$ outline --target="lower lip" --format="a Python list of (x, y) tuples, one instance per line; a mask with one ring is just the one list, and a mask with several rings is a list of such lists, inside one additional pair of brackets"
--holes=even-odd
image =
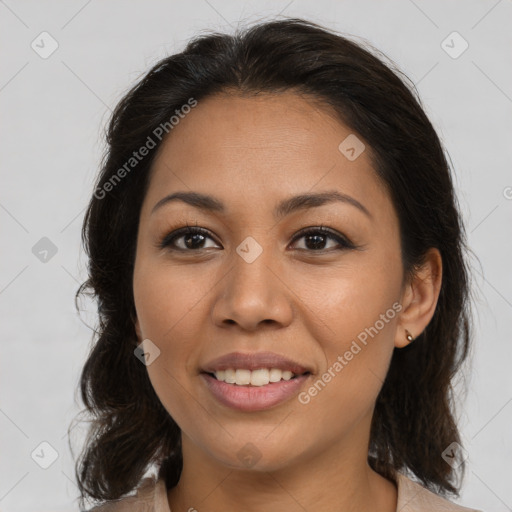
[(258, 411), (268, 409), (281, 403), (296, 395), (310, 375), (309, 374), (298, 376), (287, 381), (283, 380), (262, 386), (242, 386), (225, 383), (206, 373), (202, 373), (201, 375), (210, 391), (219, 402), (228, 407), (243, 411)]

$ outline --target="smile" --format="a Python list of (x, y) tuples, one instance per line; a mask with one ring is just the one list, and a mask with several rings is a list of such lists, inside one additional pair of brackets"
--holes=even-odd
[[(209, 391), (220, 404), (236, 410), (250, 412), (259, 411), (271, 408), (283, 403), (298, 394), (311, 374), (309, 372), (301, 375), (294, 375), (288, 371), (272, 372), (276, 369), (263, 369), (251, 371), (242, 369), (237, 370), (218, 372), (222, 378), (227, 380), (218, 379), (215, 374), (201, 373), (200, 375)], [(276, 381), (270, 380), (271, 375)], [(230, 383), (227, 379), (236, 381)]]

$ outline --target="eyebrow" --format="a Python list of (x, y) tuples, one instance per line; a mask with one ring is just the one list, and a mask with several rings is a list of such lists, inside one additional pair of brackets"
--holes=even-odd
[[(278, 220), (294, 212), (320, 206), (334, 202), (340, 202), (354, 206), (366, 215), (371, 218), (373, 217), (366, 207), (354, 198), (348, 195), (334, 190), (318, 193), (309, 193), (293, 196), (282, 201), (274, 208), (274, 215)], [(173, 201), (181, 201), (194, 207), (209, 212), (225, 214), (226, 210), (225, 205), (218, 199), (212, 196), (196, 192), (175, 192), (164, 197), (156, 203), (151, 212), (152, 214), (165, 205)]]

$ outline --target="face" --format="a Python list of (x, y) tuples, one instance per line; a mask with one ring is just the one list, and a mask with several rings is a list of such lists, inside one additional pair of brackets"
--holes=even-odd
[[(402, 292), (402, 269), (398, 220), (389, 196), (372, 168), (368, 144), (360, 155), (351, 130), (314, 102), (289, 92), (245, 97), (223, 94), (204, 99), (173, 128), (154, 161), (149, 187), (141, 211), (133, 283), (139, 341), (145, 340), (145, 351), (161, 351), (146, 369), (160, 401), (182, 430), (183, 447), (215, 465), (273, 470), (305, 461), (335, 446), (347, 457), (367, 448), (372, 411), (387, 371), (395, 342)], [(197, 201), (167, 197), (178, 192), (201, 194), (212, 199)], [(290, 200), (303, 195), (319, 195), (315, 198)]]

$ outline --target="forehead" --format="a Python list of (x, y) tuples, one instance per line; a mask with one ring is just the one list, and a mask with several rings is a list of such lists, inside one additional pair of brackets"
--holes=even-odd
[[(164, 193), (186, 189), (207, 193), (216, 190), (216, 196), (226, 198), (227, 204), (234, 199), (239, 205), (248, 204), (250, 199), (265, 203), (294, 194), (336, 189), (379, 207), (389, 208), (389, 199), (372, 166), (371, 149), (348, 127), (342, 123), (328, 107), (313, 99), (290, 92), (244, 96), (223, 93), (199, 101), (197, 106), (181, 119), (163, 142), (153, 163), (148, 198), (154, 202)], [(354, 152), (346, 154), (347, 144), (354, 147), (359, 156), (353, 160)]]

